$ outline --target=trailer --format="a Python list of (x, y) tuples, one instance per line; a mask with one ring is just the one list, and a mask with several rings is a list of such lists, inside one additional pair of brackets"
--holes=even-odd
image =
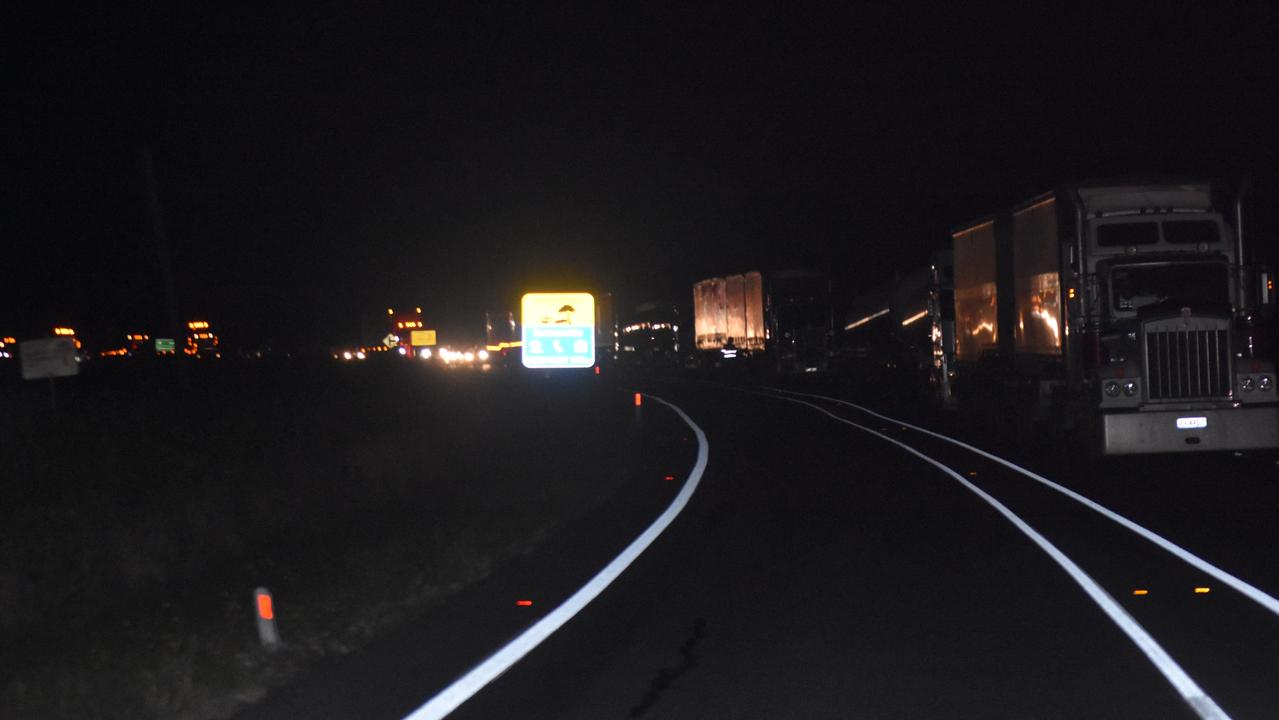
[(958, 228), (953, 233), (953, 344), (940, 343), (937, 367), (946, 374), (935, 385), (956, 401), (957, 407), (1012, 426), (1023, 441), (1049, 432), (1106, 455), (1279, 448), (1279, 419), (1274, 360), (1261, 345), (1262, 328), (1274, 315), (1273, 271), (1246, 264), (1241, 202), (1236, 193), (1233, 214), (1228, 197), (1206, 182), (1102, 182), (1068, 185)]
[(763, 278), (760, 272), (749, 272), (744, 274), (705, 279), (693, 286), (695, 341), (696, 350), (707, 352), (722, 351), (727, 348), (742, 352), (756, 352), (765, 350), (766, 336), (764, 309)]

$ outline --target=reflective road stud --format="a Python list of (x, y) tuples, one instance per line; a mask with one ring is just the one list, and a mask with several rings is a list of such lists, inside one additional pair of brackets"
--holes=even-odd
[(279, 644), (279, 637), (274, 615), (273, 600), (269, 590), (263, 587), (258, 587), (254, 592), (254, 604), (256, 612), (258, 632), (261, 644), (265, 647), (272, 648)]

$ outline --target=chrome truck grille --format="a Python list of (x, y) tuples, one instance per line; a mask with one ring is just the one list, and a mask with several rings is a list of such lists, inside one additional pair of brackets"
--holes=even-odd
[(1154, 400), (1215, 399), (1229, 396), (1232, 390), (1230, 352), (1230, 343), (1227, 321), (1195, 318), (1191, 328), (1181, 318), (1150, 323), (1145, 328), (1145, 354), (1148, 398)]

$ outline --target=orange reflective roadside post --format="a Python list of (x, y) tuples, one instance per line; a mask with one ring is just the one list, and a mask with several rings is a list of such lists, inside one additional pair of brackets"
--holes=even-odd
[(642, 406), (642, 394), (637, 391), (634, 395), (634, 406), (638, 408)]
[(272, 594), (265, 587), (258, 587), (254, 592), (254, 605), (260, 642), (265, 647), (271, 649), (278, 645), (280, 641), (276, 625)]

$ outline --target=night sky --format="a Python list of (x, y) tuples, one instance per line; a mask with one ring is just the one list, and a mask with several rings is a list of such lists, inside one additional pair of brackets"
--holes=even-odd
[(1181, 173), (1253, 177), (1256, 229), (1269, 241), (1279, 232), (1279, 110), (1273, 9), (1223, 14), (1202, 3), (1163, 9), (1176, 20), (1051, 4), (1014, 20), (961, 3), (940, 11), (893, 4), (814, 11), (791, 6), (557, 5), (556, 9), (422, 3), (395, 11), (367, 3), (319, 12), (207, 3), (201, 11), (168, 8), (9, 18), (5, 119), (0, 332), (24, 335), (64, 321), (101, 335), (161, 327), (164, 304), (142, 163), (143, 148), (153, 152), (183, 317), (207, 316), (233, 344), (276, 337), (296, 344), (354, 341), (363, 315), (418, 304), (441, 330), (477, 335), (485, 309), (510, 309), (525, 289), (585, 289), (617, 293), (621, 307), (660, 297), (687, 302), (693, 280), (723, 273), (808, 266), (829, 270), (846, 294), (925, 261), (953, 225), (1070, 180), (1114, 174)]

